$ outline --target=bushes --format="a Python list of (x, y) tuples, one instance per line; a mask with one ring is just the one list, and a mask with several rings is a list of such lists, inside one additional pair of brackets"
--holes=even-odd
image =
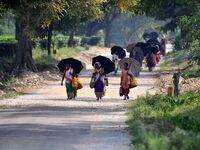
[(102, 37), (94, 36), (92, 37), (83, 37), (81, 40), (81, 46), (89, 45), (94, 46), (96, 46), (100, 44), (101, 38)]
[(195, 78), (200, 77), (200, 70), (198, 69), (194, 69), (196, 70), (186, 70), (182, 72), (181, 76), (185, 79), (191, 78)]
[(91, 37), (87, 43), (89, 45), (94, 46), (98, 45), (101, 39), (100, 37)]
[(174, 97), (172, 98), (158, 95), (154, 96), (150, 96), (144, 97), (138, 99), (132, 103), (132, 107), (128, 114), (129, 118), (127, 122), (129, 126), (129, 131), (133, 136), (133, 140), (134, 149), (138, 150), (141, 149), (148, 149), (157, 150), (155, 149), (164, 150), (172, 150), (170, 149), (176, 150), (180, 149), (184, 150), (189, 149), (197, 149), (200, 145), (198, 141), (200, 140), (200, 93), (189, 92), (179, 96), (180, 97)]

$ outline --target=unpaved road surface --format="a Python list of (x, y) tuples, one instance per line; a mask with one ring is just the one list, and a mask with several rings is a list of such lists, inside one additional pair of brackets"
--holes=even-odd
[[(36, 90), (31, 91), (14, 99), (1, 100), (0, 103), (0, 128), (0, 150), (129, 150), (131, 142), (126, 127), (125, 121), (126, 119), (127, 105), (130, 100), (124, 101), (122, 97), (119, 97), (119, 84), (120, 78), (119, 74), (116, 76), (109, 75), (109, 86), (107, 89), (106, 95), (102, 100), (98, 101), (95, 100), (94, 90), (89, 88), (89, 83), (92, 70), (88, 69), (83, 72), (80, 76), (80, 78), (84, 85), (84, 88), (78, 91), (78, 96), (76, 100), (67, 100), (66, 97), (65, 88), (60, 85), (60, 81), (54, 82), (49, 82), (48, 85)], [(142, 72), (141, 76), (138, 78), (139, 86), (131, 91), (130, 96), (132, 100), (137, 97), (147, 93), (148, 89), (151, 89), (154, 85), (156, 78), (153, 74), (155, 73)]]

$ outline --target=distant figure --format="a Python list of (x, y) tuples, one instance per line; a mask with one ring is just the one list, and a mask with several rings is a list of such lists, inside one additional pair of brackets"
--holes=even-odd
[[(139, 47), (134, 47), (134, 48), (131, 52), (130, 58), (133, 58), (138, 61), (141, 65), (141, 67), (144, 59), (144, 54), (143, 50)], [(140, 71), (136, 72), (135, 73), (136, 78), (138, 75), (139, 77)]]
[(117, 74), (119, 63), (119, 58), (117, 54), (113, 54), (112, 56), (112, 60), (115, 65), (115, 76)]
[(121, 84), (120, 82), (122, 89), (122, 93), (124, 96), (124, 100), (129, 99), (129, 96), (128, 95), (130, 91), (129, 87), (130, 81), (130, 77), (128, 73), (128, 63), (124, 63), (124, 65), (122, 69), (121, 80)]
[(105, 94), (106, 89), (105, 87), (105, 83), (104, 83), (106, 75), (104, 73), (104, 69), (102, 68), (100, 63), (98, 62), (97, 61), (94, 65), (94, 70), (93, 75), (95, 79), (95, 87), (94, 85), (95, 94), (97, 98), (97, 100), (103, 99), (102, 98)]
[(66, 68), (64, 71), (61, 83), (61, 85), (63, 85), (63, 81), (65, 78), (65, 82), (67, 97), (67, 99), (72, 99), (76, 97), (76, 90), (73, 89), (72, 84), (72, 80), (73, 76), (75, 76), (73, 68), (72, 69), (70, 64), (68, 64), (67, 63)]
[(156, 59), (156, 55), (150, 52), (149, 52), (146, 57), (147, 66), (149, 71), (150, 72), (154, 70), (152, 69), (156, 66), (157, 62)]
[(161, 49), (160, 50), (162, 55), (165, 56), (166, 52), (166, 48), (167, 40), (165, 36), (165, 34), (161, 39), (160, 44), (161, 42)]

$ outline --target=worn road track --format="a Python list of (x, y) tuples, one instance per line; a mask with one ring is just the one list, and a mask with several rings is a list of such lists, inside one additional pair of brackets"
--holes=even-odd
[[(120, 77), (119, 75), (115, 76), (109, 75), (109, 87), (107, 87), (106, 95), (101, 101), (96, 101), (94, 93), (92, 89), (90, 89), (88, 84), (90, 80), (91, 70), (86, 70), (79, 76), (85, 87), (78, 92), (78, 96), (76, 100), (66, 100), (65, 88), (60, 86), (60, 81), (54, 82), (49, 82), (47, 86), (27, 93), (23, 95), (19, 96), (15, 99), (0, 100), (0, 106), (5, 107), (4, 109), (0, 109), (0, 150), (129, 150), (131, 142), (127, 131), (125, 122), (126, 118), (127, 106), (128, 101), (124, 101), (118, 94)], [(139, 86), (131, 91), (130, 96), (132, 100), (137, 97), (146, 94), (148, 89), (153, 88), (156, 78), (153, 73), (143, 72), (139, 78), (137, 78)]]

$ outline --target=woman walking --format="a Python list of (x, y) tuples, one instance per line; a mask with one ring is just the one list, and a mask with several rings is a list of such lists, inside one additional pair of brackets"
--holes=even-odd
[(105, 78), (104, 69), (102, 68), (100, 63), (98, 62), (97, 61), (94, 65), (94, 69), (93, 76), (95, 79), (95, 84), (94, 86), (95, 94), (97, 98), (97, 100), (102, 99), (102, 98), (105, 94), (105, 84), (104, 82)]
[(122, 94), (124, 95), (124, 100), (129, 99), (129, 96), (128, 95), (130, 91), (129, 87), (130, 81), (130, 77), (128, 73), (128, 63), (124, 63), (122, 70), (121, 79)]
[(75, 75), (73, 68), (72, 69), (70, 64), (66, 64), (66, 67), (64, 71), (61, 83), (62, 86), (63, 84), (63, 82), (65, 78), (65, 82), (67, 97), (67, 99), (74, 99), (76, 96), (76, 91), (77, 90), (73, 89), (72, 82), (73, 75), (74, 77)]
[(119, 58), (117, 54), (113, 54), (112, 56), (112, 60), (115, 65), (115, 71), (114, 72), (116, 76), (117, 74), (119, 62)]

